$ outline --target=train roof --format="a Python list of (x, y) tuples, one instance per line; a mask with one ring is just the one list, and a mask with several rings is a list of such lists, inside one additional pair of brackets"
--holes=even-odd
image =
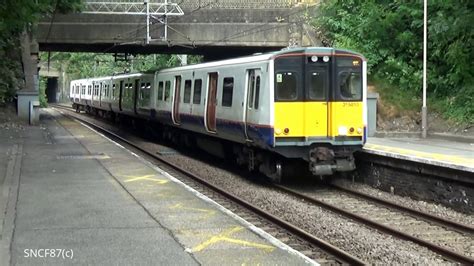
[(353, 55), (359, 57), (365, 61), (364, 56), (358, 53), (348, 50), (331, 48), (329, 47), (300, 47), (296, 48), (287, 48), (277, 51), (260, 54), (258, 54), (230, 59), (209, 62), (197, 64), (164, 69), (156, 72), (164, 74), (176, 71), (194, 70), (192, 69), (211, 67), (245, 63), (249, 63), (253, 62), (270, 60), (281, 55), (290, 54), (301, 53), (330, 54), (338, 54)]

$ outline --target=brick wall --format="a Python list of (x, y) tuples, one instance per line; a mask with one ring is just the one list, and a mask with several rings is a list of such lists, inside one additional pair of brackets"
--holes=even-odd
[(355, 179), (371, 186), (388, 192), (393, 190), (394, 194), (402, 196), (407, 196), (417, 200), (440, 203), (444, 205), (463, 212), (470, 213), (474, 213), (474, 177), (472, 173), (465, 172), (434, 166), (432, 166), (369, 154), (360, 153), (356, 156), (357, 170)]

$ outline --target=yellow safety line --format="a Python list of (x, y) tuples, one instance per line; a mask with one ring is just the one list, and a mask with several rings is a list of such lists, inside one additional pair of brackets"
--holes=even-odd
[(216, 212), (215, 210), (199, 208), (188, 207), (184, 207), (182, 203), (179, 203), (175, 205), (168, 207), (171, 209), (177, 209), (190, 210), (192, 211), (203, 212), (207, 214), (201, 218), (206, 218), (214, 215)]
[(170, 182), (167, 180), (155, 178), (151, 178), (155, 176), (156, 175), (145, 175), (143, 176), (127, 176), (132, 178), (123, 181), (126, 182), (132, 182), (142, 180), (148, 180), (156, 182), (159, 184), (164, 184)]
[(236, 226), (225, 231), (217, 235), (213, 236), (209, 239), (192, 248), (191, 251), (194, 252), (199, 252), (216, 243), (221, 242), (227, 242), (244, 246), (252, 247), (264, 250), (268, 252), (272, 252), (275, 248), (274, 246), (266, 245), (239, 239), (231, 238), (233, 234), (243, 230), (244, 228), (240, 226)]
[(387, 151), (404, 155), (411, 155), (426, 159), (434, 159), (440, 162), (447, 162), (469, 167), (472, 167), (474, 164), (474, 159), (463, 158), (463, 157), (453, 155), (449, 155), (434, 153), (430, 153), (412, 150), (401, 148), (392, 147), (369, 143), (364, 146), (364, 149), (376, 151)]

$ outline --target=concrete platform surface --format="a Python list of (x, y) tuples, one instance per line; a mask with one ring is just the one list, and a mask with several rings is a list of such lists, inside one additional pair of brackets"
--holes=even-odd
[(440, 139), (430, 138), (425, 139), (417, 138), (382, 138), (370, 137), (364, 147), (364, 151), (369, 153), (392, 157), (407, 160), (444, 167), (470, 172), (474, 172), (474, 143), (458, 142)]
[(112, 265), (258, 265), (303, 265), (316, 263), (250, 224), (198, 192), (183, 184), (147, 161), (81, 124), (60, 115), (57, 111), (48, 108), (43, 113), (40, 127), (28, 126), (24, 131), (16, 132), (0, 129), (0, 174), (1, 178), (0, 211), (1, 215), (0, 265), (61, 265), (65, 264)]

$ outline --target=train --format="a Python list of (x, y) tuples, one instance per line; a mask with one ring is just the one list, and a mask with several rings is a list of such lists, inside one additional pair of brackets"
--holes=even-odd
[(155, 72), (120, 74), (104, 77), (73, 80), (70, 84), (70, 98), (76, 111), (84, 111), (110, 117), (115, 120), (126, 119), (149, 125), (162, 137), (187, 146), (193, 145), (219, 157), (229, 158), (252, 171), (259, 171), (279, 183), (283, 177), (305, 172), (312, 176), (328, 176), (338, 172), (347, 172), (356, 169), (353, 153), (363, 148), (367, 134), (366, 108), (367, 80), (367, 62), (363, 55), (352, 51), (326, 47), (303, 47), (258, 54), (236, 58), (163, 69)]

